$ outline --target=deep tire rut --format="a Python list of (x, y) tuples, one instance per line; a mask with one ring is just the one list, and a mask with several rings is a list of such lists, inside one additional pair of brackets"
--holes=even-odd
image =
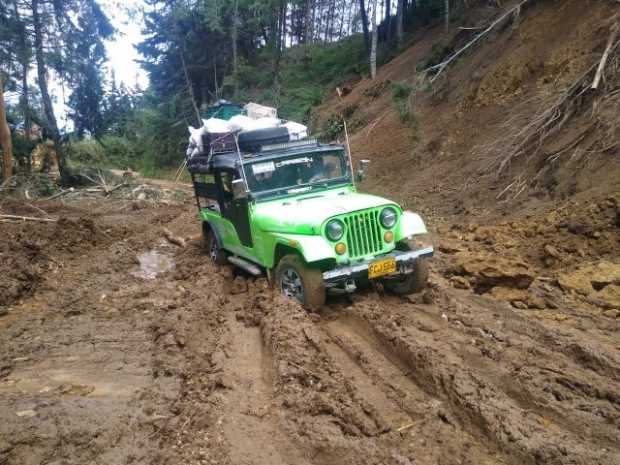
[(225, 351), (229, 358), (226, 362), (225, 377), (232, 385), (228, 387), (223, 396), (225, 406), (223, 415), (217, 422), (221, 424), (223, 436), (229, 447), (230, 458), (234, 464), (271, 465), (304, 465), (309, 464), (280, 428), (280, 413), (273, 400), (275, 375), (271, 358), (263, 344), (260, 329), (256, 327), (247, 327), (235, 321), (231, 321), (229, 325), (230, 343)]
[(438, 397), (431, 394), (418, 385), (410, 368), (388, 345), (380, 340), (366, 322), (352, 315), (345, 315), (322, 324), (321, 328), (327, 336), (326, 351), (353, 384), (359, 396), (372, 405), (373, 410), (386, 425), (385, 431), (403, 432), (424, 441), (433, 441), (437, 434), (447, 437), (455, 444), (464, 443), (479, 457), (486, 457), (498, 464), (507, 462), (500, 451), (488, 448), (488, 442), (479, 434), (473, 435), (459, 424), (457, 417), (451, 410), (451, 406)]
[[(574, 463), (593, 463), (600, 464), (616, 463), (618, 457), (612, 438), (617, 416), (613, 395), (607, 395), (605, 389), (610, 383), (600, 383), (601, 392), (580, 393), (578, 388), (589, 387), (591, 382), (577, 382), (577, 386), (557, 386), (559, 377), (552, 373), (548, 376), (541, 375), (536, 363), (543, 359), (546, 365), (557, 364), (559, 370), (565, 370), (580, 379), (587, 380), (587, 372), (562, 355), (534, 345), (527, 337), (507, 334), (501, 329), (484, 330), (490, 309), (480, 308), (469, 326), (460, 329), (447, 322), (439, 324), (415, 306), (409, 306), (407, 317), (400, 311), (391, 315), (367, 313), (361, 305), (351, 317), (341, 318), (340, 322), (352, 320), (358, 328), (363, 328), (390, 357), (409, 370), (418, 387), (431, 396), (442, 400), (455, 417), (455, 423), (462, 425), (472, 435), (501, 449), (511, 463), (564, 463), (566, 456), (575, 457)], [(578, 429), (578, 420), (586, 418), (600, 425), (594, 436), (589, 428)], [(497, 362), (507, 356), (519, 364), (498, 367)], [(579, 404), (580, 408), (566, 412), (563, 402)], [(554, 401), (549, 399), (549, 389), (555, 389), (560, 397)], [(476, 328), (483, 329), (477, 338), (473, 338)], [(590, 372), (590, 378), (597, 378), (596, 374)], [(586, 457), (592, 458), (587, 462), (581, 460)], [(588, 438), (584, 444), (579, 438)]]

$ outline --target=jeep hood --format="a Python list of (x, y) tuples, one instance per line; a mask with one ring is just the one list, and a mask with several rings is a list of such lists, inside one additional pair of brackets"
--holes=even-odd
[(376, 196), (352, 192), (347, 189), (317, 192), (293, 198), (286, 198), (259, 203), (255, 206), (254, 215), (255, 222), (259, 229), (269, 232), (312, 235), (319, 234), (321, 225), (328, 219), (332, 217), (356, 211), (387, 205), (395, 205), (392, 201)]

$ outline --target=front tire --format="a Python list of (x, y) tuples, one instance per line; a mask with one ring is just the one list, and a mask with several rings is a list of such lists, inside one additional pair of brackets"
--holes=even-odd
[(298, 255), (291, 254), (283, 257), (277, 265), (275, 273), (275, 281), (278, 288), (284, 296), (298, 301), (307, 308), (314, 309), (321, 307), (325, 302), (326, 294), (321, 270), (309, 268)]
[(220, 266), (227, 264), (228, 262), (226, 254), (224, 250), (220, 248), (220, 246), (215, 235), (209, 226), (205, 224), (203, 227), (203, 238), (206, 250), (212, 262), (217, 265)]
[(385, 289), (394, 294), (403, 296), (421, 292), (427, 287), (428, 279), (428, 262), (424, 259), (419, 259), (414, 263), (413, 272), (412, 272), (401, 277), (383, 281)]

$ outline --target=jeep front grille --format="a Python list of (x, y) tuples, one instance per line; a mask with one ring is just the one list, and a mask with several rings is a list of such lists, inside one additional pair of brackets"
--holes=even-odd
[(350, 258), (355, 258), (378, 253), (383, 249), (383, 244), (380, 225), (379, 224), (379, 210), (355, 213), (344, 218), (346, 229), (346, 239)]

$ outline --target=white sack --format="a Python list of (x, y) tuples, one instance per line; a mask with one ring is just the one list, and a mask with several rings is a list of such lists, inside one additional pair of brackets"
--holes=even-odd
[(263, 118), (255, 119), (254, 124), (255, 125), (254, 129), (258, 129), (275, 128), (281, 126), (281, 120), (276, 118), (267, 117)]
[(287, 128), (289, 135), (290, 141), (296, 141), (304, 139), (308, 137), (308, 129), (305, 125), (291, 121), (289, 121), (282, 125)]
[(228, 125), (231, 131), (246, 131), (255, 129), (255, 120), (247, 116), (243, 115), (235, 115), (228, 121)]
[(228, 121), (222, 119), (214, 118), (210, 118), (203, 121), (203, 126), (208, 133), (226, 133), (230, 132), (230, 128), (228, 122)]
[(265, 106), (250, 102), (244, 106), (249, 118), (258, 119), (266, 117), (273, 118), (277, 118), (277, 109), (271, 107)]

